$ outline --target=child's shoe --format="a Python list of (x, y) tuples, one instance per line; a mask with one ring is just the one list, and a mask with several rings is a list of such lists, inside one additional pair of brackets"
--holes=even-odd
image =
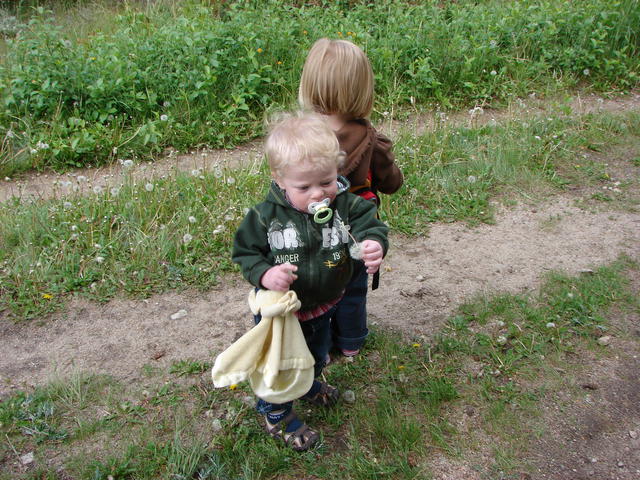
[(360, 350), (359, 349), (351, 350), (345, 349), (341, 349), (341, 353), (346, 357), (353, 357), (359, 354)]
[(268, 417), (265, 416), (265, 431), (273, 438), (282, 440), (288, 446), (294, 450), (301, 452), (306, 451), (313, 447), (318, 442), (319, 438), (318, 433), (312, 430), (298, 418), (293, 409), (284, 419), (274, 424), (270, 423)]
[(339, 390), (336, 388), (324, 382), (314, 380), (310, 393), (305, 394), (301, 399), (315, 405), (326, 407), (331, 407), (337, 403), (339, 398)]

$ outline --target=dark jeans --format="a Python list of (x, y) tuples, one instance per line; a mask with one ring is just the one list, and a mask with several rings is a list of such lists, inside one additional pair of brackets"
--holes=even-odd
[(363, 262), (355, 262), (353, 275), (345, 290), (344, 296), (336, 306), (336, 311), (331, 320), (332, 336), (333, 347), (346, 350), (357, 350), (361, 348), (368, 334), (366, 304), (366, 298), (368, 286), (368, 275)]
[[(314, 369), (314, 376), (318, 377), (321, 373), (326, 363), (326, 359), (330, 346), (330, 320), (334, 312), (336, 307), (332, 307), (329, 311), (322, 315), (313, 319), (301, 322), (300, 324), (308, 347), (315, 360)], [(258, 399), (256, 408), (259, 413), (264, 415), (272, 411), (283, 410), (290, 411), (292, 407), (293, 401), (282, 404), (275, 404)], [(255, 314), (254, 319), (256, 324), (260, 322), (261, 316)]]

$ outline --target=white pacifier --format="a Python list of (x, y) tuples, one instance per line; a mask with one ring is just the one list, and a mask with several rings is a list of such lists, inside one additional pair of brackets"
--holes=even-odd
[(317, 202), (313, 202), (308, 205), (308, 209), (309, 213), (313, 214), (314, 221), (319, 224), (323, 224), (328, 222), (332, 218), (333, 212), (329, 206), (330, 204), (330, 198), (325, 198), (324, 200)]

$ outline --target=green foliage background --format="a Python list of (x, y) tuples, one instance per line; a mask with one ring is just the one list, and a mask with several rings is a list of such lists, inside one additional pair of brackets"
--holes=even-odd
[(640, 10), (636, 0), (590, 0), (582, 2), (497, 1), (423, 2), (384, 1), (367, 4), (363, 2), (321, 2), (300, 6), (283, 1), (215, 3), (191, 0), (171, 6), (159, 2), (143, 11), (125, 7), (106, 25), (86, 35), (76, 35), (72, 28), (61, 26), (41, 7), (28, 16), (8, 41), (0, 72), (0, 170), (7, 174), (20, 169), (49, 166), (57, 169), (103, 163), (119, 158), (153, 155), (169, 145), (182, 150), (196, 146), (228, 147), (261, 134), (265, 111), (294, 106), (300, 72), (307, 49), (318, 37), (347, 38), (362, 46), (370, 57), (377, 78), (377, 111), (389, 110), (392, 106), (437, 104), (442, 108), (494, 103), (547, 88), (571, 87), (581, 83), (602, 91), (630, 89), (638, 84), (638, 57)]

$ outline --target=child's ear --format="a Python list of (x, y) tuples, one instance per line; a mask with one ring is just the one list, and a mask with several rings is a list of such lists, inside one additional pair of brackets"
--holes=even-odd
[(271, 176), (273, 181), (280, 187), (280, 189), (284, 190), (279, 177), (275, 172), (272, 172)]

